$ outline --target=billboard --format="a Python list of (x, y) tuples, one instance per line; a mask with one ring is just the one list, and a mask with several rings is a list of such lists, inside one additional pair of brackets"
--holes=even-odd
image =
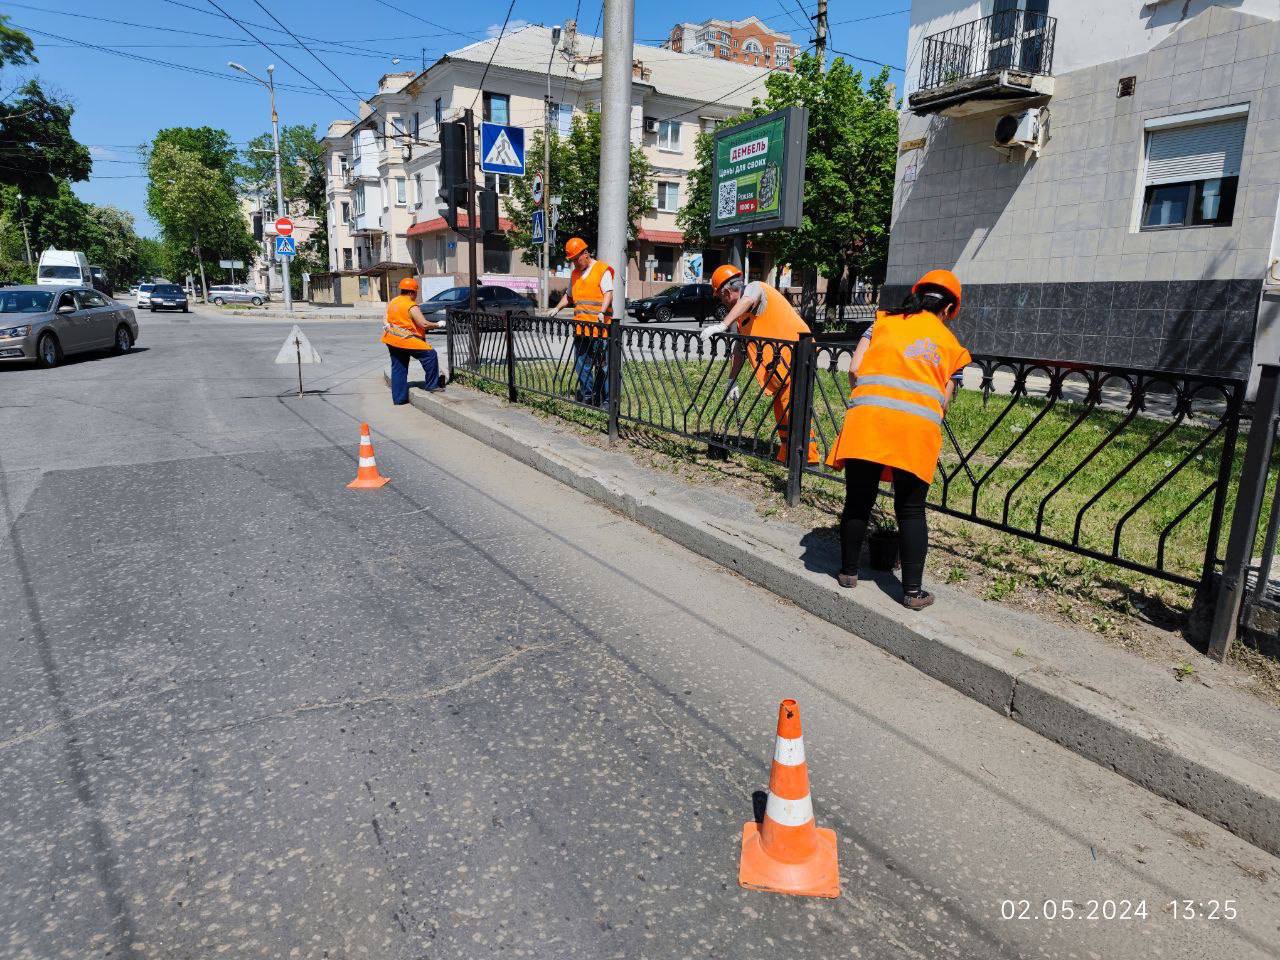
[(807, 110), (802, 107), (788, 107), (749, 122), (717, 130), (713, 140), (711, 236), (717, 237), (801, 226), (803, 213), (803, 188), (807, 141)]

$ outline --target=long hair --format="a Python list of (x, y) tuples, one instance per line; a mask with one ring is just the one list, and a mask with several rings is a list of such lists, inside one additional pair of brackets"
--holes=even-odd
[(957, 303), (956, 298), (948, 291), (940, 287), (929, 284), (907, 294), (900, 307), (883, 309), (886, 314), (897, 315), (909, 315), (925, 311), (930, 312), (945, 320), (948, 309)]

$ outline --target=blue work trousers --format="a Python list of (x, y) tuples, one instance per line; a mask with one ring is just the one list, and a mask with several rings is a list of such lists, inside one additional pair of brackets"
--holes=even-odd
[(608, 339), (603, 337), (574, 336), (575, 364), (574, 371), (577, 384), (577, 398), (584, 404), (606, 406), (609, 398), (608, 351)]
[(417, 359), (423, 370), (426, 390), (434, 390), (438, 388), (440, 380), (438, 356), (435, 350), (411, 350), (388, 345), (391, 364), (391, 389), (393, 404), (398, 405), (407, 404), (409, 395), (408, 372), (411, 359)]

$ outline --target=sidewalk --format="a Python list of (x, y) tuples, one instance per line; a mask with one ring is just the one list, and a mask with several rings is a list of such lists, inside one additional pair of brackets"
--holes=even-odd
[(597, 499), (633, 519), (896, 656), (994, 710), (1216, 823), (1271, 853), (1280, 855), (1280, 713), (1236, 688), (1228, 667), (1202, 669), (1197, 683), (1179, 683), (1169, 671), (1105, 644), (1092, 635), (970, 596), (941, 584), (930, 584), (939, 601), (925, 613), (910, 614), (894, 599), (892, 576), (872, 575), (855, 592), (838, 589), (832, 575), (838, 564), (834, 546), (791, 524), (760, 517), (752, 504), (721, 491), (707, 492), (635, 463), (622, 443), (612, 450), (587, 445), (564, 426), (479, 392), (452, 385), (445, 394), (412, 390), (412, 404), (438, 420)]

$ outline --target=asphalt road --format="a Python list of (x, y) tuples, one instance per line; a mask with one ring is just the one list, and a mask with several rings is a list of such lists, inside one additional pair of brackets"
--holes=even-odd
[[(1280, 935), (1280, 861), (1009, 722), (864, 643), (411, 410), (391, 407), (378, 375), (384, 359), (369, 323), (318, 322), (305, 326), (326, 363), (307, 370), (309, 396), (293, 396), (294, 369), (271, 365), (288, 325), (196, 316), (144, 317), (140, 351), (76, 361), (54, 371), (0, 369), (0, 505), (6, 526), (0, 556), (0, 818), (0, 958), (634, 958), (1033, 957), (1275, 957)], [(839, 834), (843, 895), (833, 902), (740, 890), (736, 882), (738, 837), (768, 776), (778, 700), (800, 698), (818, 822)], [(393, 482), (379, 491), (350, 491), (361, 419), (373, 425), (378, 464)]]

